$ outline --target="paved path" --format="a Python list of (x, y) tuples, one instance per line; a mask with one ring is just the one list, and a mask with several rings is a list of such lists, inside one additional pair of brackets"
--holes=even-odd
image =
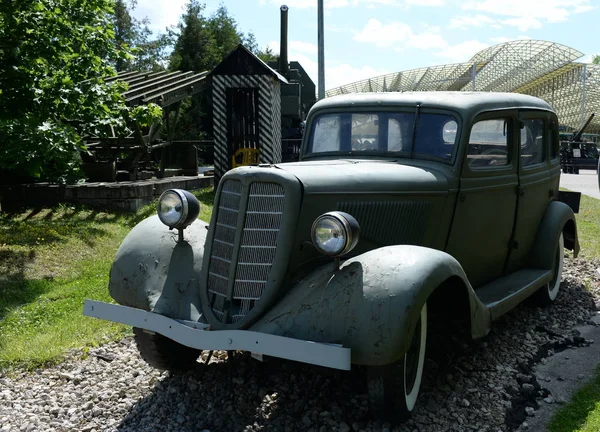
[(580, 170), (580, 174), (577, 175), (573, 174), (567, 174), (561, 173), (561, 177), (560, 186), (568, 189), (572, 191), (576, 191), (594, 198), (600, 199), (600, 191), (596, 171), (588, 170)]
[[(553, 414), (569, 401), (574, 393), (596, 376), (596, 370), (600, 362), (600, 327), (589, 325), (585, 325), (576, 328), (581, 332), (581, 336), (589, 340), (596, 341), (588, 347), (580, 347), (564, 351), (547, 358), (546, 364), (536, 364), (536, 374), (541, 386), (549, 390), (556, 403), (549, 404), (540, 399), (540, 409), (535, 412), (535, 416), (528, 419), (528, 432), (542, 432), (547, 430), (547, 425)], [(600, 325), (600, 311), (591, 319)]]

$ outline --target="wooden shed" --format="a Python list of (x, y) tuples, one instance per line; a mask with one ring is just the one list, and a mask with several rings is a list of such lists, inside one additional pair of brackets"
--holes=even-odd
[(283, 76), (270, 67), (242, 45), (238, 45), (210, 74), (212, 78), (214, 154), (215, 185), (224, 173), (233, 167), (233, 159), (239, 149), (253, 149), (258, 151), (259, 163), (281, 163), (281, 101), (280, 84), (288, 82)]

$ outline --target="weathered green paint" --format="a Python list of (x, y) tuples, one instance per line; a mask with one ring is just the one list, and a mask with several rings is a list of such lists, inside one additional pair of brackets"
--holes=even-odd
[(296, 338), (324, 342), (339, 343), (352, 349), (352, 363), (375, 365), (388, 364), (398, 359), (407, 349), (418, 314), (429, 295), (451, 277), (458, 276), (464, 281), (470, 304), (473, 336), (480, 337), (486, 334), (489, 328), (490, 318), (488, 310), (477, 298), (458, 262), (449, 255), (441, 251), (418, 246), (399, 245), (379, 248), (347, 260), (337, 272), (331, 263), (318, 268), (300, 282), (256, 324), (252, 326), (252, 330)]
[(207, 230), (204, 222), (197, 220), (186, 229), (183, 242), (178, 242), (177, 230), (170, 230), (159, 220), (158, 216), (152, 216), (137, 224), (126, 237), (118, 250), (110, 272), (109, 285), (110, 295), (120, 304), (162, 314), (171, 318), (199, 321), (201, 309), (200, 295), (198, 289)]
[(565, 232), (565, 227), (568, 223), (572, 223), (574, 228), (574, 237), (565, 235), (565, 247), (573, 251), (574, 256), (577, 257), (580, 248), (577, 235), (576, 222), (572, 209), (566, 204), (558, 201), (553, 201), (548, 206), (542, 220), (536, 233), (536, 239), (528, 258), (527, 262), (527, 266), (532, 268), (547, 269), (551, 269), (554, 261), (555, 246), (561, 231)]
[[(565, 232), (565, 247), (579, 252), (574, 213), (566, 204), (557, 201), (560, 172), (558, 156), (530, 169), (520, 165), (520, 121), (525, 118), (544, 118), (547, 133), (556, 132), (556, 115), (544, 101), (524, 95), (493, 93), (421, 93), (349, 95), (321, 100), (310, 111), (302, 150), (306, 151), (314, 117), (320, 113), (393, 110), (413, 111), (419, 102), (422, 112), (450, 113), (459, 120), (457, 148), (451, 163), (368, 154), (303, 154), (300, 162), (234, 169), (225, 174), (219, 185), (210, 228), (198, 221), (185, 231), (186, 243), (176, 244), (176, 232), (170, 232), (153, 216), (134, 228), (120, 248), (111, 272), (110, 293), (120, 303), (181, 319), (204, 320), (216, 329), (242, 328), (315, 341), (339, 343), (351, 348), (354, 364), (386, 364), (404, 355), (419, 309), (435, 289), (442, 289), (449, 278), (461, 280), (467, 301), (473, 338), (487, 335), (491, 320), (507, 312), (547, 282), (554, 258), (553, 253), (560, 231)], [(223, 183), (233, 178), (247, 185), (253, 182), (273, 182), (285, 187), (285, 209), (277, 243), (277, 255), (261, 298), (241, 322), (225, 324), (218, 322), (210, 308), (207, 290), (208, 270)], [(336, 271), (331, 260), (318, 253), (311, 242), (311, 225), (318, 216), (333, 209), (348, 212), (357, 219), (363, 232), (357, 246)], [(512, 161), (506, 167), (478, 170), (468, 167), (466, 151), (473, 121), (501, 117), (511, 120), (507, 130)], [(558, 146), (558, 132), (544, 143), (547, 152)], [(243, 221), (238, 219), (234, 243), (241, 243)]]

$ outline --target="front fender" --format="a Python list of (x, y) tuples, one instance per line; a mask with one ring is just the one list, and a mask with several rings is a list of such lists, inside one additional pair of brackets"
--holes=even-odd
[(377, 365), (389, 364), (402, 357), (406, 351), (420, 311), (430, 294), (452, 276), (462, 279), (469, 294), (472, 326), (475, 336), (481, 336), (489, 331), (490, 317), (488, 310), (476, 297), (460, 265), (453, 257), (442, 251), (416, 246), (401, 245), (385, 247), (367, 252), (348, 260), (336, 271), (333, 264), (326, 265), (316, 270), (293, 287), (286, 296), (261, 319), (252, 326), (252, 330), (319, 342), (339, 343), (352, 349), (352, 362), (356, 364)]
[(118, 250), (110, 271), (109, 286), (110, 294), (119, 304), (158, 313), (172, 318), (198, 321), (201, 315), (201, 306), (198, 287), (203, 258), (204, 245), (207, 231), (205, 222), (197, 220), (184, 230), (184, 241), (179, 242), (177, 230), (170, 230), (154, 215), (137, 224), (126, 237)]

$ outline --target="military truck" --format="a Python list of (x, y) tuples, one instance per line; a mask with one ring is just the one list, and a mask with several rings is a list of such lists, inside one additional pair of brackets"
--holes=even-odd
[(508, 93), (420, 92), (413, 93), (353, 94), (322, 99), (309, 112), (299, 162), (242, 167), (226, 172), (218, 186), (210, 224), (197, 219), (199, 203), (189, 191), (167, 190), (159, 199), (157, 213), (135, 226), (117, 251), (110, 273), (109, 292), (118, 305), (87, 300), (83, 312), (87, 315), (133, 326), (137, 345), (145, 361), (161, 369), (184, 370), (195, 366), (201, 350), (238, 350), (344, 370), (365, 369), (371, 410), (378, 417), (396, 422), (406, 421), (415, 408), (423, 373), (428, 331), (432, 323), (464, 322), (471, 338), (485, 337), (494, 321), (528, 298), (543, 305), (551, 304), (559, 295), (565, 247), (577, 255), (579, 248), (574, 211), (559, 194), (560, 165), (557, 116), (548, 104), (534, 97)]

